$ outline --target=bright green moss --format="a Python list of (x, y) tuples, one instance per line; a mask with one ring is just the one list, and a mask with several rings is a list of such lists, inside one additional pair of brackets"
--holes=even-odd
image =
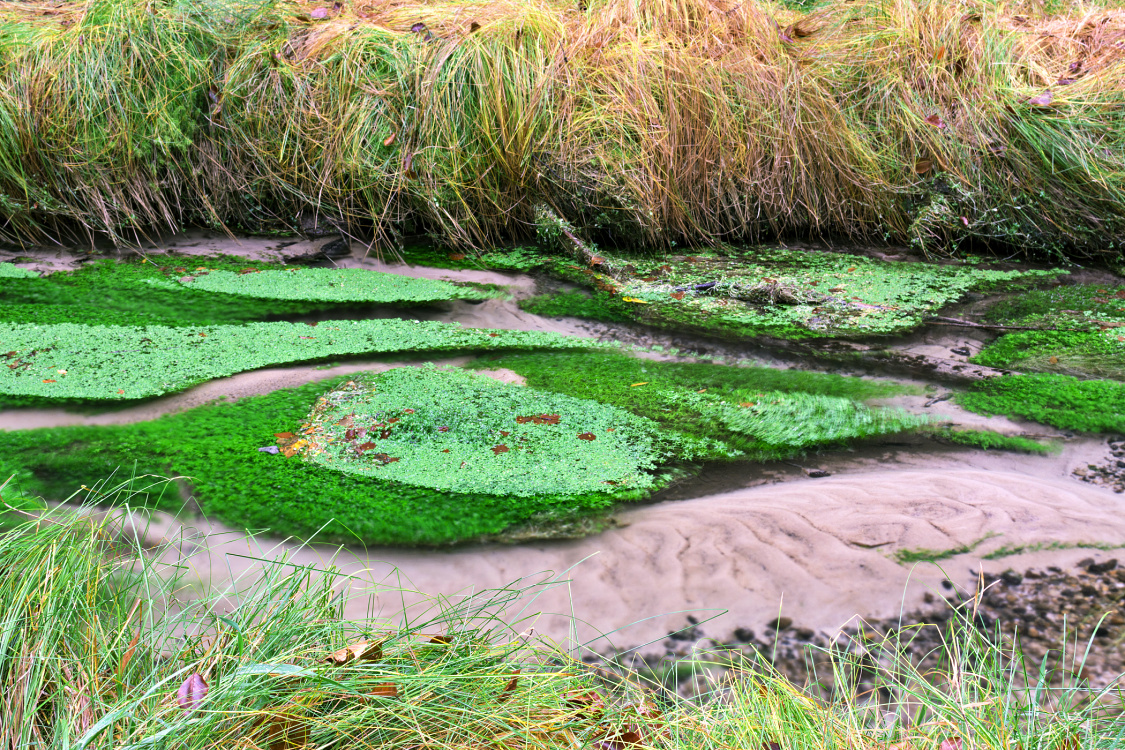
[(426, 368), (396, 368), (380, 374), (351, 380), (321, 397), (299, 433), (309, 444), (303, 451), (309, 460), (331, 469), (447, 491), (476, 492), (524, 497), (652, 489), (655, 480), (647, 471), (675, 453), (684, 454), (683, 446), (659, 439), (657, 424), (611, 406), (546, 391), (510, 385), (460, 370)]
[[(396, 545), (445, 544), (500, 532), (533, 518), (544, 524), (605, 511), (617, 502), (644, 497), (639, 489), (525, 496), (439, 490), (338, 471), (295, 457), (258, 452), (258, 448), (276, 444), (275, 433), (291, 432), (306, 419), (310, 407), (323, 392), (345, 381), (340, 378), (228, 403), (217, 403), (143, 423), (122, 426), (74, 427), (0, 433), (0, 452), (8, 465), (29, 472), (25, 490), (55, 500), (64, 499), (82, 484), (117, 471), (117, 479), (149, 474), (190, 476), (197, 502), (205, 513), (232, 526), (309, 539)], [(167, 493), (152, 502), (171, 511), (179, 510), (179, 500)]]
[(191, 289), (262, 299), (319, 302), (384, 304), (393, 303), (424, 303), (454, 299), (486, 299), (497, 295), (469, 285), (458, 285), (445, 281), (411, 277), (362, 269), (330, 268), (295, 268), (283, 270), (266, 270), (251, 272), (237, 272), (218, 270), (198, 271), (179, 279), (179, 283)]
[(1007, 334), (985, 348), (971, 361), (991, 367), (1125, 380), (1125, 328), (1110, 328), (1104, 331), (1023, 331)]
[[(788, 455), (809, 445), (837, 443), (847, 438), (912, 427), (914, 421), (901, 415), (887, 415), (864, 408), (855, 401), (909, 391), (901, 385), (821, 373), (765, 368), (723, 366), (701, 363), (672, 363), (641, 359), (615, 352), (563, 353), (557, 354), (517, 354), (483, 358), (470, 366), (509, 368), (525, 377), (529, 386), (608, 403), (648, 418), (675, 432), (719, 441), (728, 448), (713, 453), (716, 458), (727, 456), (735, 449), (760, 458)], [(753, 411), (741, 403), (763, 404)]]
[(164, 327), (87, 326), (67, 323), (46, 325), (0, 323), (0, 358), (8, 367), (0, 368), (0, 393), (54, 398), (123, 400), (143, 398), (177, 391), (207, 380), (272, 365), (320, 360), (334, 357), (409, 352), (549, 347), (582, 348), (598, 345), (588, 340), (551, 333), (462, 328), (459, 324), (393, 319), (326, 321), (316, 326), (282, 322), (224, 326)]
[(606, 292), (595, 292), (591, 294), (585, 294), (581, 292), (568, 292), (553, 295), (539, 295), (523, 300), (519, 304), (520, 308), (537, 315), (548, 317), (576, 317), (614, 323), (626, 323), (632, 320), (618, 301)]
[(1125, 324), (1125, 286), (1107, 286), (1083, 284), (1057, 286), (1042, 290), (1030, 290), (1001, 301), (989, 309), (986, 319), (990, 321), (1010, 325), (1048, 328), (1090, 330), (1095, 331), (1108, 325)]
[(10, 263), (0, 263), (0, 278), (10, 279), (15, 278), (38, 278), (39, 274), (30, 269), (21, 268)]
[(979, 448), (985, 450), (999, 450), (1035, 454), (1048, 454), (1058, 449), (1054, 446), (1045, 444), (1019, 436), (1006, 435), (989, 430), (961, 429), (941, 429), (933, 432), (934, 436), (942, 440), (956, 444)]
[(997, 414), (1028, 419), (1064, 429), (1088, 432), (1125, 432), (1125, 383), (1099, 380), (1082, 380), (1069, 376), (1048, 374), (1006, 376), (984, 380), (973, 386), (972, 390), (958, 396), (957, 400), (965, 408), (981, 414)]

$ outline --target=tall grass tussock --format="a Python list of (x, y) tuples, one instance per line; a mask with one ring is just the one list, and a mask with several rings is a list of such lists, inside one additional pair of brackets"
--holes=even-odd
[[(974, 628), (968, 615), (953, 631), (936, 667), (923, 672), (904, 655), (899, 637), (867, 640), (867, 657), (859, 661), (842, 654), (833, 662), (834, 695), (816, 699), (764, 666), (740, 661), (713, 682), (703, 700), (686, 701), (644, 684), (633, 673), (598, 671), (577, 660), (583, 648), (564, 648), (526, 631), (537, 587), (526, 584), (433, 602), (396, 620), (346, 621), (341, 616), (344, 601), (365, 585), (329, 570), (314, 572), (281, 559), (263, 562), (261, 576), (200, 595), (175, 555), (180, 540), (146, 551), (127, 533), (121, 512), (92, 513), (58, 509), (34, 516), (4, 509), (20, 518), (0, 538), (0, 747), (9, 748), (333, 748), (670, 748), (698, 750), (746, 748), (862, 749), (981, 748), (986, 750), (1119, 747), (1125, 732), (1111, 689), (1092, 695), (1075, 681), (1052, 687), (1052, 674), (1029, 675), (1018, 653)], [(109, 486), (86, 494), (115, 494)]]
[(596, 241), (656, 248), (793, 233), (913, 242), (934, 253), (970, 239), (1082, 256), (1116, 253), (1125, 234), (1124, 12), (1078, 1), (1052, 4), (910, 0), (826, 0), (807, 12), (772, 3), (717, 0), (631, 0), (462, 2), (357, 0), (334, 3), (233, 0), (90, 0), (42, 7), (20, 2), (0, 2), (0, 238), (20, 242), (60, 241), (75, 234), (107, 235), (122, 243), (191, 223), (255, 230), (296, 227), (304, 220), (370, 234), (386, 248), (403, 232), (425, 231), (452, 247), (483, 248), (504, 240), (533, 237), (544, 216), (561, 217)]

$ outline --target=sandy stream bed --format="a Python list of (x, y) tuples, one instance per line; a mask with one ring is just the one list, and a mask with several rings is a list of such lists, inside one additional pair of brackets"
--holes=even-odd
[[(786, 465), (714, 467), (692, 482), (663, 493), (664, 501), (621, 509), (606, 532), (580, 540), (462, 547), (448, 550), (359, 549), (301, 545), (265, 538), (253, 540), (200, 518), (173, 519), (161, 513), (135, 522), (148, 541), (181, 540), (182, 559), (199, 585), (224, 588), (255, 574), (260, 558), (285, 555), (296, 564), (324, 566), (332, 562), (357, 579), (351, 585), (358, 595), (349, 606), (348, 616), (366, 617), (371, 607), (388, 618), (434, 594), (455, 597), (524, 580), (568, 579), (572, 582), (543, 590), (526, 611), (545, 613), (524, 624), (561, 641), (575, 635), (583, 643), (609, 631), (617, 648), (650, 643), (683, 626), (688, 612), (701, 619), (727, 611), (707, 626), (713, 637), (727, 637), (735, 628), (759, 628), (780, 614), (803, 626), (830, 635), (855, 617), (884, 618), (919, 607), (926, 592), (938, 591), (945, 576), (963, 581), (971, 568), (992, 571), (1072, 564), (1082, 557), (1106, 558), (1112, 554), (1073, 545), (1125, 545), (1124, 496), (1073, 479), (1071, 471), (1098, 456), (1105, 444), (1093, 438), (1069, 440), (1062, 454), (1045, 457), (974, 451), (925, 452), (909, 441), (875, 443), (852, 451), (810, 457), (801, 463), (829, 469), (834, 476), (814, 480)], [(89, 416), (57, 410), (0, 411), (0, 429), (135, 422), (198, 406), (218, 398), (248, 396), (360, 370), (385, 369), (388, 364), (355, 362), (325, 369), (303, 366), (264, 369), (216, 380), (176, 395), (116, 412)], [(591, 335), (591, 326), (578, 321), (545, 319), (523, 312), (512, 301), (490, 300), (477, 304), (459, 302), (416, 312), (419, 318), (460, 322), (466, 325)], [(534, 279), (485, 271), (451, 271), (391, 266), (354, 256), (337, 263), (399, 273), (509, 285), (517, 298), (534, 293)], [(1027, 429), (1026, 425), (968, 414), (946, 401), (924, 406), (925, 397), (902, 397), (894, 404), (1009, 433)], [(224, 252), (270, 258), (277, 241), (204, 238), (175, 247), (176, 252)], [(902, 565), (891, 557), (899, 549), (948, 550), (972, 548), (936, 564)], [(68, 256), (44, 254), (39, 267), (54, 270), (68, 267)], [(1014, 546), (1039, 550), (985, 561), (987, 553)], [(512, 381), (510, 372), (493, 375)]]

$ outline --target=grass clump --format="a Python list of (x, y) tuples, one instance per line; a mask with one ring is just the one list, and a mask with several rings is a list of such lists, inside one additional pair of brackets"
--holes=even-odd
[[(591, 303), (561, 298), (553, 304), (601, 319), (622, 316), (655, 326), (682, 329), (735, 338), (762, 336), (793, 339), (886, 334), (910, 331), (943, 306), (956, 301), (972, 289), (1010, 285), (1026, 285), (1057, 274), (1053, 271), (1000, 271), (977, 268), (879, 260), (856, 255), (759, 247), (750, 252), (711, 253), (646, 260), (606, 257), (602, 259), (615, 273), (599, 272), (560, 261), (554, 267), (563, 277), (598, 288)], [(532, 302), (543, 309), (546, 302)]]
[(1035, 372), (1050, 372), (1083, 377), (1096, 377), (1125, 380), (1125, 336), (1114, 327), (1105, 331), (1085, 332), (1055, 331), (1025, 331), (1007, 334), (983, 349), (971, 361), (992, 367)]
[(95, 400), (125, 400), (145, 398), (178, 391), (206, 380), (273, 365), (314, 361), (343, 356), (535, 347), (583, 348), (598, 345), (588, 340), (551, 333), (462, 328), (459, 324), (393, 319), (329, 321), (316, 325), (279, 322), (257, 322), (239, 326), (163, 327), (92, 326), (64, 323), (49, 325), (0, 323), (0, 347), (10, 351), (0, 356), (9, 366), (0, 373), (0, 395)]
[(1006, 435), (990, 430), (962, 429), (945, 428), (931, 433), (938, 439), (958, 445), (963, 445), (988, 450), (998, 450), (1034, 454), (1045, 455), (1056, 451), (1058, 447), (1020, 436)]
[(1117, 324), (1125, 325), (1125, 286), (1111, 287), (1086, 284), (1059, 285), (1049, 289), (1034, 289), (1002, 300), (991, 307), (986, 316), (986, 320), (1007, 325), (1094, 331), (1104, 327), (1113, 327)]
[(651, 490), (655, 481), (647, 471), (686, 448), (660, 440), (656, 424), (612, 406), (545, 391), (510, 385), (460, 370), (439, 370), (430, 368), (396, 368), (382, 374), (351, 380), (321, 397), (300, 432), (309, 445), (303, 450), (308, 460), (331, 469), (446, 491), (477, 492), (524, 497), (629, 490)]
[(188, 288), (260, 299), (276, 299), (321, 302), (382, 304), (391, 303), (421, 303), (457, 299), (486, 299), (498, 295), (467, 285), (458, 285), (446, 281), (417, 278), (362, 269), (326, 268), (297, 269), (256, 271), (251, 273), (218, 270), (197, 272), (178, 280)]
[(3, 236), (27, 242), (56, 239), (69, 227), (134, 241), (143, 227), (176, 228), (190, 221), (255, 229), (292, 225), (307, 207), (335, 224), (370, 227), (384, 247), (393, 247), (401, 227), (433, 233), (444, 245), (477, 249), (533, 236), (537, 206), (550, 205), (567, 224), (606, 243), (657, 248), (785, 234), (827, 235), (916, 244), (931, 252), (949, 252), (965, 241), (986, 241), (1043, 253), (1112, 254), (1122, 247), (1125, 188), (1116, 74), (1125, 19), (1111, 9), (1091, 27), (1080, 4), (1058, 3), (1026, 15), (992, 3), (966, 14), (955, 4), (910, 0), (876, 3), (827, 2), (797, 9), (753, 3), (726, 8), (695, 0), (672, 4), (594, 2), (579, 14), (566, 4), (493, 4), (467, 21), (458, 3), (435, 3), (417, 11), (379, 0), (332, 8), (315, 19), (303, 5), (251, 5), (233, 0), (209, 0), (205, 7), (174, 1), (153, 8), (138, 0), (98, 0), (88, 7), (67, 4), (47, 18), (13, 2), (0, 11), (0, 197)]
[(345, 620), (341, 612), (363, 583), (329, 568), (317, 572), (281, 559), (254, 559), (261, 571), (252, 579), (206, 590), (195, 600), (185, 599), (187, 566), (160, 565), (175, 546), (161, 546), (152, 556), (117, 540), (123, 516), (81, 518), (55, 511), (0, 536), (0, 603), (5, 637), (0, 653), (0, 677), (8, 686), (0, 740), (8, 747), (122, 749), (164, 744), (172, 734), (179, 746), (311, 747), (398, 750), (428, 744), (443, 747), (513, 746), (541, 750), (615, 743), (656, 750), (776, 746), (821, 750), (956, 746), (968, 738), (979, 750), (1006, 750), (1013, 747), (1115, 748), (1125, 732), (1120, 713), (1104, 708), (1114, 695), (1108, 690), (1092, 695), (1080, 681), (1032, 671), (1016, 648), (973, 624), (970, 612), (959, 613), (924, 668), (913, 662), (908, 647), (913, 628), (884, 637), (865, 633), (860, 655), (831, 650), (823, 661), (835, 686), (830, 695), (818, 699), (763, 664), (730, 653), (700, 656), (700, 664), (729, 666), (700, 701), (685, 701), (665, 692), (658, 696), (624, 667), (608, 679), (541, 637), (522, 635), (534, 596), (560, 581), (483, 591), (453, 602), (438, 598), (388, 619)]
[(988, 379), (975, 384), (970, 391), (958, 395), (957, 402), (968, 410), (987, 415), (1001, 415), (1028, 419), (1063, 429), (1097, 433), (1125, 431), (1125, 383), (1097, 380), (1080, 380), (1072, 376), (1048, 374), (1006, 376)]
[(860, 400), (909, 391), (901, 385), (828, 374), (766, 368), (721, 366), (701, 363), (674, 363), (640, 359), (619, 353), (592, 352), (561, 356), (521, 354), (479, 359), (472, 367), (507, 367), (525, 377), (529, 386), (611, 404), (654, 421), (673, 432), (721, 441), (728, 448), (713, 455), (718, 459), (736, 450), (758, 458), (785, 456), (807, 447), (834, 444), (848, 439), (912, 428), (919, 422), (905, 414), (868, 409)]
[[(663, 479), (637, 482), (649, 489), (603, 485), (594, 491), (527, 494), (534, 484), (514, 488), (513, 495), (439, 489), (328, 468), (325, 462), (260, 452), (258, 448), (288, 444), (276, 436), (294, 433), (307, 420), (311, 407), (322, 394), (348, 382), (344, 377), (227, 403), (210, 404), (148, 422), (110, 426), (79, 426), (0, 433), (0, 453), (9, 468), (21, 470), (24, 491), (56, 501), (64, 500), (92, 475), (109, 476), (121, 469), (131, 475), (176, 474), (190, 477), (193, 500), (204, 513), (238, 529), (268, 530), (272, 535), (363, 544), (440, 545), (502, 534), (505, 530), (533, 521), (544, 529), (606, 512), (619, 502), (641, 499)], [(183, 499), (168, 493), (151, 499), (152, 506), (178, 513)], [(505, 458), (489, 452), (485, 458)]]

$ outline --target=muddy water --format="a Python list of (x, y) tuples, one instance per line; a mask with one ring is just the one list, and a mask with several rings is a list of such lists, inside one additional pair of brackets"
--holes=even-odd
[[(840, 452), (813, 455), (792, 464), (714, 466), (662, 492), (651, 503), (621, 509), (605, 532), (579, 540), (480, 545), (445, 550), (339, 549), (264, 538), (249, 540), (206, 519), (157, 515), (135, 519), (135, 533), (151, 542), (178, 540), (174, 553), (202, 588), (237, 588), (263, 564), (253, 558), (283, 556), (305, 565), (336, 565), (353, 577), (350, 616), (365, 617), (371, 608), (395, 618), (404, 608), (421, 607), (435, 594), (454, 598), (513, 583), (553, 581), (522, 613), (546, 612), (522, 624), (557, 639), (590, 642), (606, 632), (617, 647), (641, 646), (684, 626), (686, 617), (713, 618), (707, 632), (723, 638), (737, 628), (759, 629), (779, 615), (828, 636), (857, 616), (877, 620), (914, 608), (947, 577), (962, 579), (971, 568), (989, 571), (1072, 563), (1072, 558), (1110, 556), (1084, 547), (1125, 544), (1121, 495), (1077, 480), (1071, 472), (1101, 458), (1106, 446), (1100, 439), (1069, 436), (1047, 428), (970, 414), (940, 397), (947, 392), (940, 383), (926, 395), (898, 397), (884, 403), (967, 426), (1059, 438), (1063, 451), (1047, 457), (950, 449), (918, 437), (893, 437)], [(485, 271), (450, 271), (389, 264), (356, 253), (335, 263), (403, 274), (501, 284), (510, 288), (513, 299), (450, 303), (420, 310), (385, 310), (374, 314), (455, 322), (474, 327), (540, 330), (692, 350), (707, 356), (775, 366), (806, 366), (803, 362), (761, 348), (578, 321), (545, 319), (519, 310), (515, 300), (535, 293), (535, 278)], [(113, 413), (85, 416), (54, 409), (0, 411), (0, 429), (135, 422), (194, 407), (218, 398), (259, 394), (361, 370), (387, 368), (387, 363), (351, 362), (324, 370), (305, 366), (270, 368), (213, 381), (183, 393)], [(165, 245), (180, 254), (224, 253), (271, 259), (303, 250), (299, 244), (280, 247), (277, 240), (230, 240), (199, 235)], [(978, 350), (982, 341), (963, 331), (931, 330), (899, 341), (901, 350), (955, 360)], [(902, 549), (947, 552), (941, 564), (900, 565), (892, 554)], [(54, 251), (36, 256), (42, 268), (56, 270), (73, 266), (80, 256)], [(989, 560), (987, 555), (1018, 548), (1025, 552)], [(812, 468), (829, 472), (828, 478), (809, 478)]]

